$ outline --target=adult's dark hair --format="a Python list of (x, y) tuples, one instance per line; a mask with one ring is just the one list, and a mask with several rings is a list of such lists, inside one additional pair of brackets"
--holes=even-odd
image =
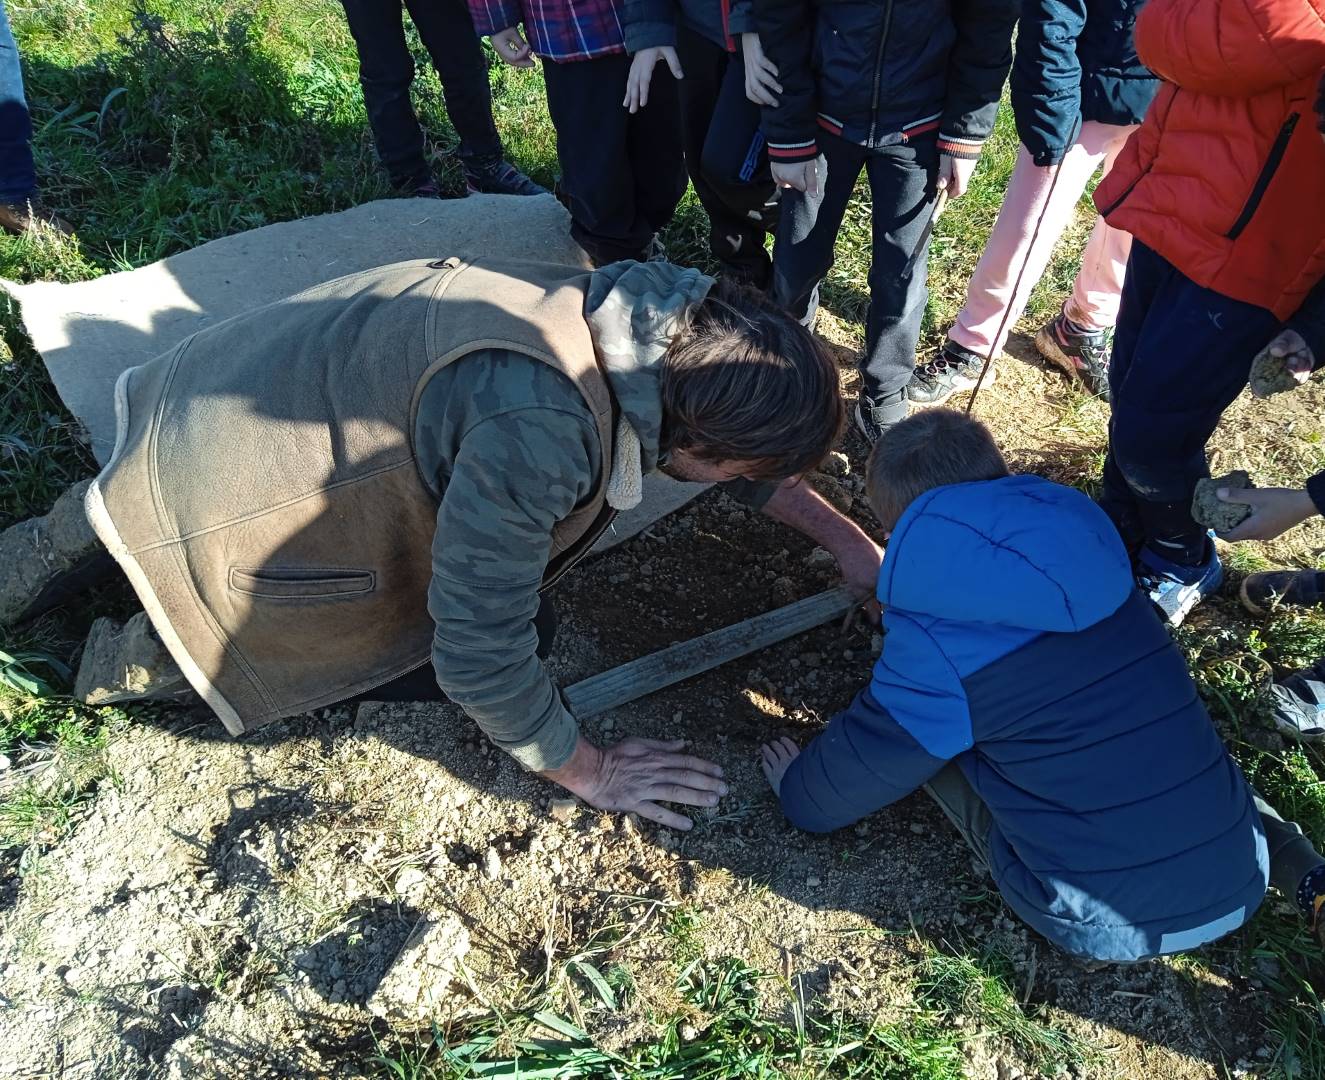
[(1007, 465), (988, 428), (981, 422), (953, 409), (934, 408), (920, 411), (886, 430), (875, 444), (867, 465), (867, 496), (878, 520), (886, 531), (891, 531), (912, 501), (933, 488), (959, 483), (995, 479), (1008, 475)]
[(693, 311), (688, 328), (677, 336), (662, 360), (661, 392), (663, 411), (662, 451), (685, 450), (704, 462), (741, 462), (745, 477), (776, 482), (817, 467), (838, 439), (845, 417), (836, 366), (805, 328), (756, 290), (721, 281)]
[(1322, 71), (1322, 75), (1318, 85), (1317, 98), (1315, 104), (1315, 109), (1317, 116), (1317, 128), (1323, 134), (1325, 134), (1325, 71)]

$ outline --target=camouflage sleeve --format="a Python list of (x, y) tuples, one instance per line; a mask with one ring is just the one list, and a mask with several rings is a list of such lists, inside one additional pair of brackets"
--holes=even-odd
[(590, 494), (599, 457), (596, 433), (587, 412), (528, 403), (490, 415), (465, 431), (453, 459), (439, 510), (432, 557), (434, 571), (427, 605), (436, 625), (432, 658), (441, 689), (475, 721), (491, 741), (531, 770), (553, 769), (565, 763), (574, 748), (578, 731), (536, 653), (537, 637), (533, 624), (554, 525)]

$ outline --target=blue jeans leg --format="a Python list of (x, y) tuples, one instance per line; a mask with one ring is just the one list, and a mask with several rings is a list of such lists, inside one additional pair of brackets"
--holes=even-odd
[(36, 187), (35, 172), (31, 146), (32, 126), (24, 94), (18, 50), (10, 28), (3, 0), (0, 0), (0, 203), (21, 202), (34, 196)]

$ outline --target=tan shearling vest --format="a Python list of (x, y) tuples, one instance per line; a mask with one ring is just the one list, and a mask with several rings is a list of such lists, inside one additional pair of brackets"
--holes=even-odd
[(98, 534), (127, 574), (163, 641), (191, 683), (233, 734), (362, 693), (429, 661), (433, 626), (426, 607), (437, 500), (420, 474), (412, 444), (416, 406), (424, 385), (439, 369), (478, 349), (515, 349), (553, 366), (577, 385), (595, 417), (602, 450), (601, 481), (590, 499), (557, 526), (550, 540), (548, 581), (582, 554), (611, 517), (604, 498), (611, 462), (614, 405), (582, 312), (590, 274), (578, 268), (531, 263), (453, 259), (400, 263), (341, 278), (206, 329), (146, 365), (124, 372), (116, 388), (117, 442), (113, 457), (87, 493), (87, 513)]

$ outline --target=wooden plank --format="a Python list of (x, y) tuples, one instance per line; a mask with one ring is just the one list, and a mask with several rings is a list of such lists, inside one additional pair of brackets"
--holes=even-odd
[(631, 661), (562, 689), (562, 695), (571, 713), (579, 719), (589, 718), (745, 655), (777, 643), (844, 615), (860, 604), (844, 586), (832, 589)]

